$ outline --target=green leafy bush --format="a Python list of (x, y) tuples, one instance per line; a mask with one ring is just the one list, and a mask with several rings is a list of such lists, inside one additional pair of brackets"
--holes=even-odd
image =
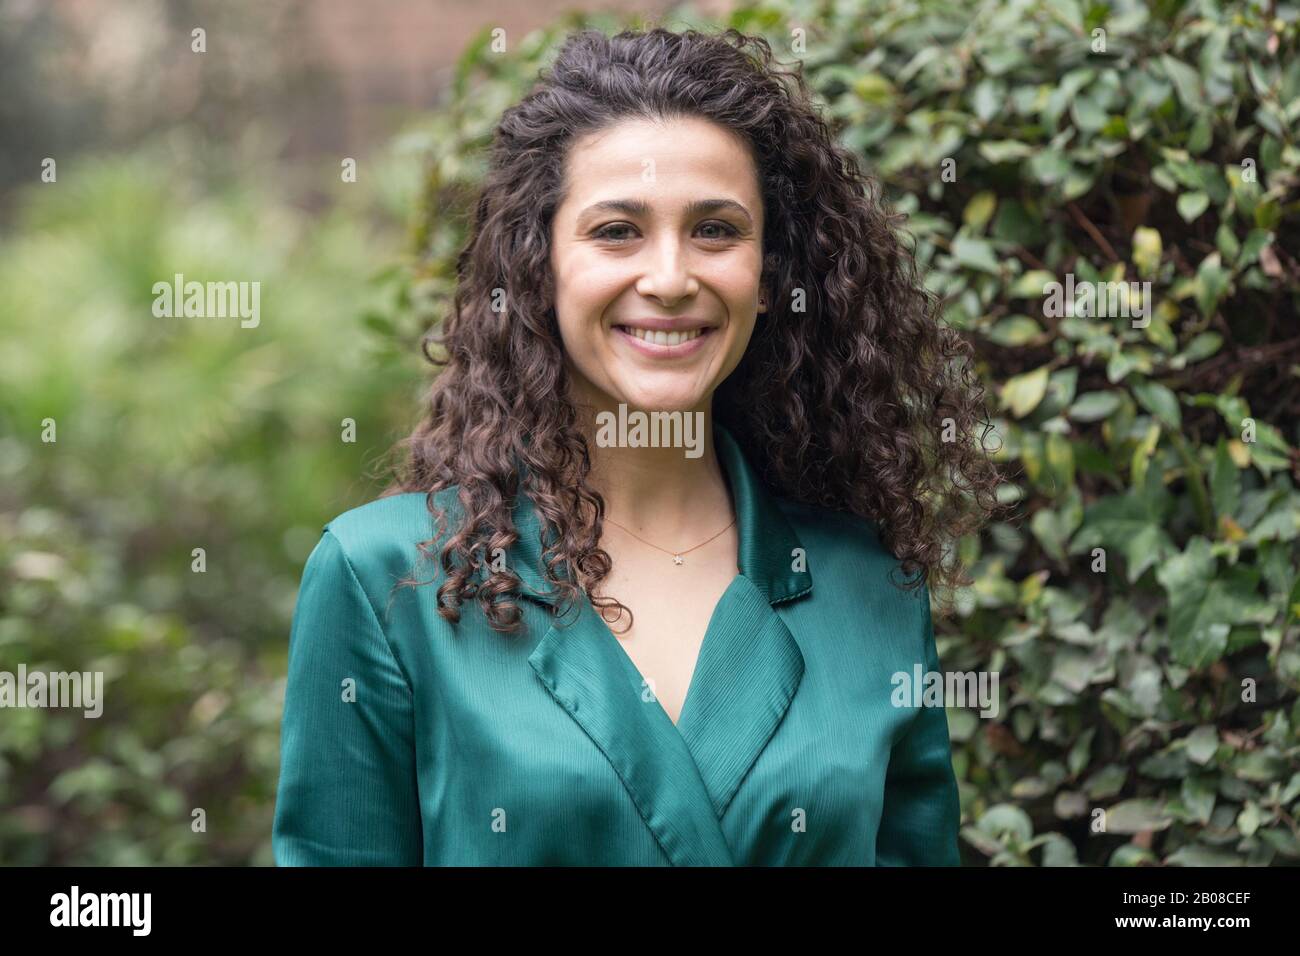
[[(61, 161), (58, 183), (32, 186), (19, 197), (15, 227), (0, 244), (0, 610), (0, 670), (103, 672), (103, 713), (95, 719), (67, 709), (5, 709), (0, 723), (0, 861), (10, 864), (147, 865), (269, 863), (288, 630), (302, 566), (328, 517), (372, 495), (360, 477), (409, 409), (400, 368), (386, 369), (385, 349), (369, 348), (357, 318), (383, 293), (368, 280), (397, 253), (369, 202), (342, 189), (332, 212), (310, 216), (260, 177), (270, 158), (245, 150), (226, 154), (237, 174), (210, 181), (195, 175), (199, 162), (173, 136), (165, 146), (140, 148), (133, 155)], [(178, 272), (190, 279), (261, 281), (260, 324), (244, 329), (237, 319), (155, 317), (152, 286)], [(299, 184), (339, 182), (337, 165), (302, 175)], [(356, 443), (340, 440), (345, 416), (356, 420)], [(205, 570), (195, 571), (195, 548), (204, 549)]]

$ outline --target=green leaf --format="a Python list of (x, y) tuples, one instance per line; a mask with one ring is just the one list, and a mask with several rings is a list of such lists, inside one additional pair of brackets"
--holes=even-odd
[(1177, 397), (1173, 391), (1158, 382), (1143, 380), (1135, 380), (1131, 386), (1135, 397), (1139, 404), (1175, 433), (1181, 429), (1181, 413)]
[(1253, 837), (1261, 822), (1261, 813), (1257, 804), (1249, 800), (1237, 817), (1237, 825), (1242, 835), (1248, 838)]
[(1134, 232), (1132, 239), (1132, 259), (1141, 277), (1149, 278), (1155, 275), (1158, 270), (1163, 251), (1162, 246), (1162, 237), (1157, 229), (1146, 227), (1138, 227)]
[(1107, 418), (1121, 406), (1121, 398), (1117, 393), (1109, 391), (1096, 391), (1081, 394), (1068, 411), (1069, 417), (1079, 422), (1094, 422)]
[(1226, 443), (1221, 437), (1218, 442), (1211, 470), (1210, 480), (1212, 501), (1215, 512), (1220, 518), (1233, 516), (1237, 509), (1240, 496), (1240, 490), (1238, 470), (1229, 453)]
[(881, 106), (888, 106), (896, 95), (893, 85), (887, 78), (878, 73), (868, 72), (855, 77), (852, 86), (855, 94), (865, 102)]
[(1267, 746), (1261, 749), (1235, 755), (1232, 765), (1233, 774), (1240, 780), (1257, 783), (1270, 783), (1278, 780), (1289, 771), (1289, 761), (1273, 747)]
[(1213, 134), (1211, 121), (1207, 114), (1201, 114), (1196, 120), (1187, 141), (1187, 148), (1190, 153), (1198, 155), (1204, 152), (1212, 142)]
[(1285, 123), (1279, 112), (1267, 104), (1263, 104), (1257, 108), (1254, 114), (1254, 118), (1267, 132), (1280, 139), (1286, 138)]
[(1164, 861), (1168, 865), (1203, 867), (1243, 866), (1245, 862), (1243, 858), (1227, 850), (1209, 847), (1202, 844), (1194, 843), (1183, 846), (1168, 856)]
[(992, 246), (987, 240), (960, 236), (953, 239), (951, 251), (953, 256), (961, 266), (1000, 276), (1000, 267)]
[(1126, 767), (1118, 764), (1110, 763), (1095, 772), (1086, 780), (1085, 789), (1090, 798), (1096, 800), (1102, 800), (1112, 798), (1123, 789), (1128, 777), (1128, 771)]
[(1214, 809), (1217, 796), (1217, 789), (1214, 784), (1214, 778), (1208, 775), (1189, 774), (1183, 777), (1180, 793), (1180, 797), (1187, 812), (1187, 818), (1202, 825), (1208, 824)]
[(1241, 244), (1227, 222), (1222, 222), (1217, 230), (1215, 239), (1216, 247), (1224, 260), (1231, 261), (1235, 260), (1240, 252)]
[(992, 857), (1002, 852), (1002, 843), (975, 827), (967, 826), (961, 828), (960, 833), (961, 837), (986, 856)]
[(1279, 803), (1283, 805), (1288, 805), (1298, 797), (1300, 797), (1300, 771), (1297, 771), (1290, 779), (1279, 796)]
[(1050, 494), (1058, 496), (1073, 487), (1075, 471), (1072, 445), (1065, 436), (1053, 432), (1047, 434), (1044, 441), (1045, 463), (1052, 480), (1048, 486)]
[[(997, 205), (997, 198), (995, 193), (986, 190), (975, 194), (967, 204), (963, 212), (963, 221), (973, 232), (980, 232), (993, 216)], [(996, 271), (996, 258), (994, 258), (994, 271)]]
[(1035, 298), (1042, 297), (1048, 284), (1057, 280), (1053, 273), (1043, 270), (1030, 270), (1016, 278), (1009, 288), (1009, 295), (1014, 298)]
[(1002, 319), (994, 327), (988, 331), (987, 336), (990, 340), (1000, 345), (1010, 347), (1021, 346), (1040, 337), (1044, 332), (1037, 322), (1027, 316), (1017, 315)]
[(1084, 523), (1071, 542), (1070, 554), (1086, 553), (1098, 545), (1121, 552), (1129, 569), (1129, 581), (1135, 581), (1141, 572), (1134, 574), (1134, 569), (1140, 567), (1145, 570), (1175, 553), (1176, 549), (1162, 525), (1159, 515), (1136, 493), (1104, 498), (1085, 509)]
[(1136, 532), (1125, 545), (1127, 569), (1127, 580), (1131, 583), (1136, 582), (1148, 568), (1152, 567), (1168, 553), (1168, 538), (1163, 530), (1153, 525), (1146, 525)]
[(1106, 814), (1106, 832), (1126, 834), (1162, 830), (1170, 826), (1173, 820), (1166, 810), (1162, 801), (1142, 798), (1123, 801), (1111, 807)]
[(1176, 202), (1176, 207), (1179, 214), (1185, 221), (1190, 223), (1200, 217), (1209, 206), (1210, 198), (1206, 193), (1198, 191), (1181, 193)]
[(1013, 377), (1006, 382), (1002, 389), (1002, 408), (1009, 408), (1016, 418), (1022, 418), (1034, 410), (1042, 400), (1046, 392), (1049, 376), (1049, 367), (1043, 366), (1030, 372)]
[(1201, 725), (1185, 738), (1187, 756), (1192, 762), (1204, 766), (1213, 757), (1219, 746), (1219, 737), (1216, 728), (1210, 725)]
[(1196, 283), (1196, 300), (1201, 314), (1207, 318), (1211, 316), (1230, 285), (1230, 273), (1221, 265), (1221, 257), (1217, 251), (1205, 257), (1198, 268)]
[(1277, 428), (1266, 422), (1257, 420), (1255, 425), (1256, 442), (1249, 444), (1252, 464), (1266, 475), (1274, 471), (1287, 469), (1290, 464), (1290, 447)]
[(1107, 862), (1110, 867), (1129, 867), (1150, 866), (1160, 862), (1150, 850), (1132, 843), (1123, 843), (1114, 850)]
[(1198, 70), (1167, 54), (1160, 56), (1160, 62), (1166, 74), (1173, 83), (1180, 100), (1187, 111), (1195, 113), (1205, 109), (1206, 105), (1201, 87)]
[(1106, 111), (1092, 98), (1086, 95), (1079, 95), (1072, 100), (1070, 107), (1070, 115), (1076, 127), (1087, 132), (1094, 132), (1101, 129), (1105, 125), (1108, 118)]
[(1235, 264), (1237, 268), (1241, 269), (1253, 263), (1257, 260), (1262, 249), (1270, 244), (1274, 238), (1272, 232), (1260, 229), (1252, 229), (1243, 242)]
[(1148, 371), (1152, 368), (1148, 355), (1130, 348), (1123, 351), (1114, 351), (1107, 363), (1107, 379), (1113, 384), (1120, 382), (1133, 370)]
[(1056, 833), (1048, 833), (1037, 839), (1043, 840), (1042, 866), (1050, 868), (1075, 865), (1078, 861), (1077, 852), (1074, 846), (1070, 841)]
[(1068, 763), (1071, 776), (1076, 776), (1088, 767), (1091, 759), (1091, 746), (1097, 729), (1095, 726), (1087, 728), (1080, 733), (1077, 739), (1071, 747), (1068, 757)]
[(1036, 154), (1035, 148), (1026, 143), (1008, 140), (1000, 141), (987, 141), (980, 144), (978, 148), (981, 155), (991, 163), (995, 164), (1019, 160), (1030, 157)]
[(1041, 508), (1034, 515), (1030, 522), (1033, 533), (1048, 554), (1063, 564), (1069, 563), (1065, 548), (1070, 538), (1081, 524), (1083, 513), (1081, 496), (1076, 485), (1071, 485), (1061, 504), (1060, 509)]
[(990, 78), (986, 78), (977, 84), (972, 92), (972, 106), (977, 117), (983, 122), (987, 122), (995, 117), (1003, 109), (1006, 93), (1005, 83)]
[(1261, 843), (1270, 847), (1279, 854), (1293, 860), (1300, 859), (1300, 839), (1285, 826), (1266, 827), (1257, 832), (1257, 837)]
[(1008, 838), (1023, 843), (1029, 841), (1033, 835), (1033, 826), (1030, 817), (1018, 806), (1003, 803), (992, 806), (982, 814), (976, 825), (979, 830), (991, 836), (999, 838)]
[(1049, 149), (1034, 153), (1029, 162), (1029, 170), (1038, 182), (1044, 185), (1052, 185), (1063, 182), (1073, 169), (1072, 165), (1067, 154), (1059, 150)]
[(1182, 359), (1188, 364), (1193, 364), (1210, 357), (1217, 353), (1223, 344), (1223, 336), (1219, 333), (1212, 330), (1198, 333), (1180, 354)]
[(1192, 668), (1207, 666), (1220, 658), (1226, 649), (1231, 624), (1271, 618), (1272, 608), (1256, 594), (1259, 571), (1240, 567), (1230, 568), (1216, 574), (1216, 563), (1209, 541), (1199, 535), (1191, 540), (1185, 549), (1167, 560), (1156, 572), (1157, 579), (1169, 595), (1169, 630), (1174, 662)]
[(1270, 231), (1276, 229), (1280, 223), (1282, 214), (1277, 202), (1270, 199), (1258, 203), (1254, 210), (1254, 220), (1257, 228)]

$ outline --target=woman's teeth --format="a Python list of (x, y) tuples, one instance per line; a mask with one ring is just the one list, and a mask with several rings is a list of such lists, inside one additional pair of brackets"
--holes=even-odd
[(653, 344), (671, 346), (675, 346), (692, 340), (703, 334), (704, 329), (700, 328), (683, 332), (672, 331), (674, 332), (655, 331), (638, 328), (619, 327), (624, 331), (633, 336)]

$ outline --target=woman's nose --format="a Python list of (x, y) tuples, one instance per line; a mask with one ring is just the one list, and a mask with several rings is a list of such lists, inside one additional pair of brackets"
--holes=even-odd
[(689, 252), (676, 237), (665, 237), (651, 245), (651, 263), (638, 285), (638, 291), (644, 295), (672, 301), (695, 294), (698, 289), (698, 282), (691, 273)]

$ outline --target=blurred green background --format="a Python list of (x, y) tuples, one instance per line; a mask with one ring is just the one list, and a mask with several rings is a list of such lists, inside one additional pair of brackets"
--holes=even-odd
[[(580, 14), (532, 3), (494, 21), (447, 3), (158, 2), (118, 7), (0, 0), (0, 333), (0, 670), (103, 670), (106, 683), (102, 718), (53, 709), (0, 710), (0, 862), (8, 864), (268, 864), (288, 631), (301, 568), (325, 521), (379, 492), (378, 458), (415, 423), (426, 373), (417, 343), (450, 303), (454, 265), (493, 124), (572, 28), (644, 25), (633, 13)], [(961, 547), (976, 579), (937, 630), (945, 670), (997, 670), (1003, 695), (998, 717), (948, 710), (963, 805), (963, 856), (967, 865), (1294, 865), (1300, 858), (1300, 492), (1300, 143), (1300, 7), (1278, 3), (881, 0), (783, 1), (667, 10), (664, 26), (729, 25), (766, 36), (781, 59), (801, 59), (814, 93), (902, 211), (928, 283), (978, 354), (1013, 513)], [(261, 321), (155, 318), (152, 285), (173, 277), (261, 282)], [(1047, 315), (1043, 286), (1071, 274), (1078, 281), (1150, 281), (1152, 322)], [(506, 52), (491, 52), (491, 30), (506, 28)], [(192, 572), (193, 549), (204, 548), (206, 571)], [(193, 51), (193, 28), (204, 28), (206, 52)]]

